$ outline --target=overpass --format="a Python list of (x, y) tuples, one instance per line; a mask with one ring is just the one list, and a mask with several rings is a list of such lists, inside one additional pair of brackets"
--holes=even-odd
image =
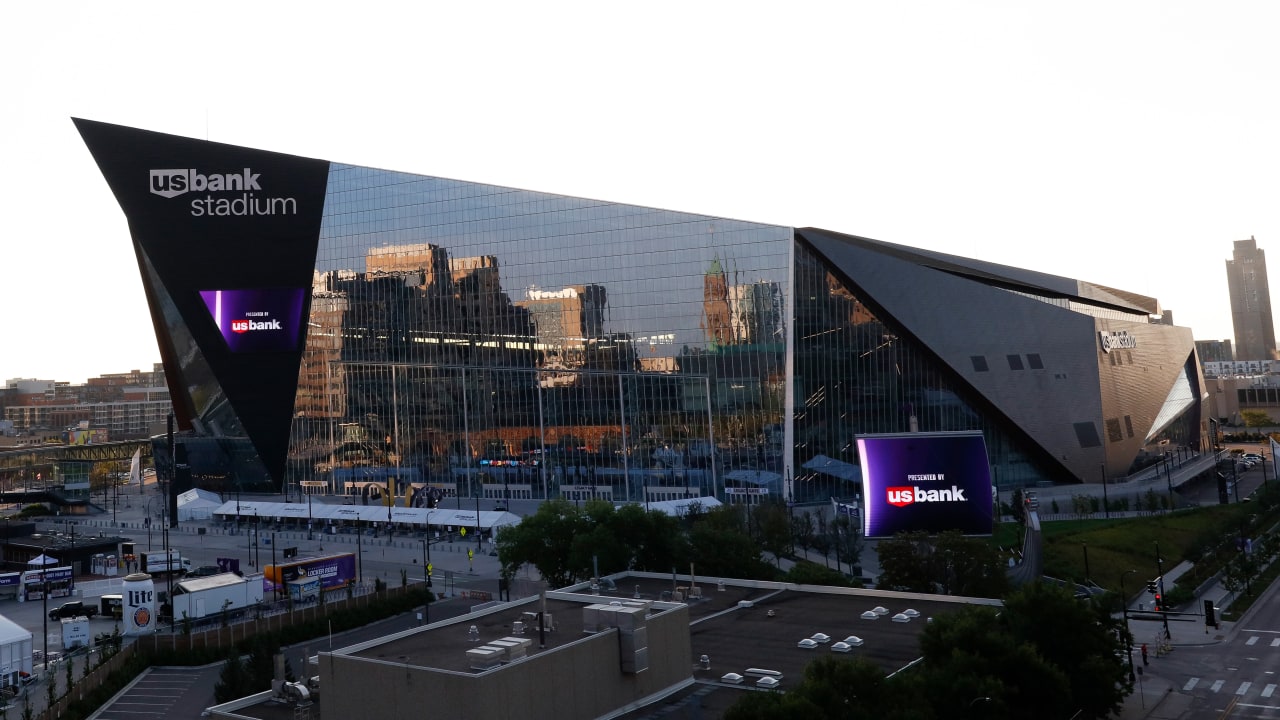
[(143, 439), (79, 445), (45, 444), (4, 450), (0, 450), (0, 479), (9, 479), (19, 476), (23, 471), (42, 472), (65, 462), (87, 463), (117, 461), (129, 461), (135, 452), (140, 449), (142, 457), (152, 457), (152, 440)]

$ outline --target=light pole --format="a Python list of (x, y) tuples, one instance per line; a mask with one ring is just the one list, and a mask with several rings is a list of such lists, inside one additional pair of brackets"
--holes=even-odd
[[(47, 676), (48, 664), (49, 660), (48, 655), (48, 597), (49, 591), (47, 578), (46, 574), (47, 570), (48, 558), (47, 553), (42, 553), (41, 578), (44, 625), (44, 646), (43, 653), (44, 663)], [(54, 682), (54, 678), (48, 678), (47, 682)]]
[(1082, 547), (1084, 566), (1085, 579), (1086, 585), (1090, 583), (1090, 575), (1087, 546), (1087, 542), (1082, 542)]
[(1164, 459), (1166, 466), (1166, 478), (1168, 487), (1170, 510), (1175, 509), (1175, 503), (1174, 494), (1171, 477), (1172, 473), (1173, 465), (1172, 459), (1169, 452), (1165, 452)]
[(1171, 639), (1167, 614), (1163, 607), (1164, 599), (1163, 564), (1163, 559), (1160, 553), (1158, 541), (1154, 541), (1156, 556), (1158, 573), (1157, 580), (1158, 584), (1157, 588), (1161, 599), (1161, 606), (1160, 610), (1163, 622), (1166, 640)]
[(1129, 622), (1127, 612), (1128, 599), (1124, 587), (1124, 581), (1126, 576), (1131, 573), (1137, 573), (1136, 569), (1131, 569), (1123, 572), (1120, 579), (1122, 599), (1122, 609), (1124, 624), (1126, 645), (1129, 664), (1129, 678), (1131, 683), (1135, 680), (1135, 674), (1132, 653), (1132, 637), (1129, 626)]
[(1100, 463), (1102, 484), (1104, 499), (1104, 517), (1109, 520), (1109, 504), (1107, 486), (1106, 463)]

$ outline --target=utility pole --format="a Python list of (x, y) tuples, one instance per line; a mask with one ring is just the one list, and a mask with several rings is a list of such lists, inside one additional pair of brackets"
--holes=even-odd
[(1131, 569), (1123, 572), (1120, 579), (1122, 598), (1122, 608), (1126, 638), (1126, 645), (1129, 664), (1130, 683), (1134, 681), (1135, 675), (1132, 653), (1132, 636), (1129, 625), (1128, 610), (1128, 600), (1124, 588), (1124, 581), (1126, 576), (1131, 573), (1137, 573), (1136, 569)]
[[(1162, 602), (1165, 594), (1163, 576), (1163, 559), (1160, 553), (1158, 541), (1155, 541), (1155, 546), (1158, 574), (1158, 589)], [(1168, 623), (1167, 611), (1163, 609), (1163, 603), (1160, 611), (1163, 623), (1166, 640), (1170, 640), (1171, 636)]]

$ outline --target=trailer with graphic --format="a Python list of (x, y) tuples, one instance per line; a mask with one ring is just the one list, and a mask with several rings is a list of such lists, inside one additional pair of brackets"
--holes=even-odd
[(326, 592), (351, 585), (356, 581), (356, 558), (354, 553), (340, 553), (326, 556), (297, 559), (266, 566), (264, 570), (265, 580), (264, 584), (268, 592), (277, 592), (283, 596), (293, 594), (293, 588), (298, 587), (300, 582), (304, 592), (310, 581), (319, 580), (318, 592)]

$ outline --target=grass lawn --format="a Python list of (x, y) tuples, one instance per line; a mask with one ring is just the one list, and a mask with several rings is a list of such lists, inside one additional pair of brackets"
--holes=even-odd
[[(1166, 572), (1183, 560), (1197, 560), (1207, 550), (1219, 542), (1235, 536), (1242, 521), (1259, 508), (1252, 504), (1232, 504), (1202, 507), (1137, 518), (1066, 520), (1040, 523), (1044, 539), (1044, 573), (1051, 577), (1082, 582), (1086, 579), (1086, 553), (1089, 579), (1095, 584), (1119, 593), (1122, 573), (1131, 569), (1137, 571), (1124, 577), (1124, 590), (1131, 597), (1145, 590), (1146, 582), (1159, 574), (1156, 553), (1157, 542)], [(1001, 523), (996, 529), (993, 540), (1003, 546), (1020, 546), (1021, 527), (1015, 523)], [(1195, 577), (1191, 581), (1197, 585), (1201, 578)], [(1206, 574), (1202, 566), (1196, 575)]]

